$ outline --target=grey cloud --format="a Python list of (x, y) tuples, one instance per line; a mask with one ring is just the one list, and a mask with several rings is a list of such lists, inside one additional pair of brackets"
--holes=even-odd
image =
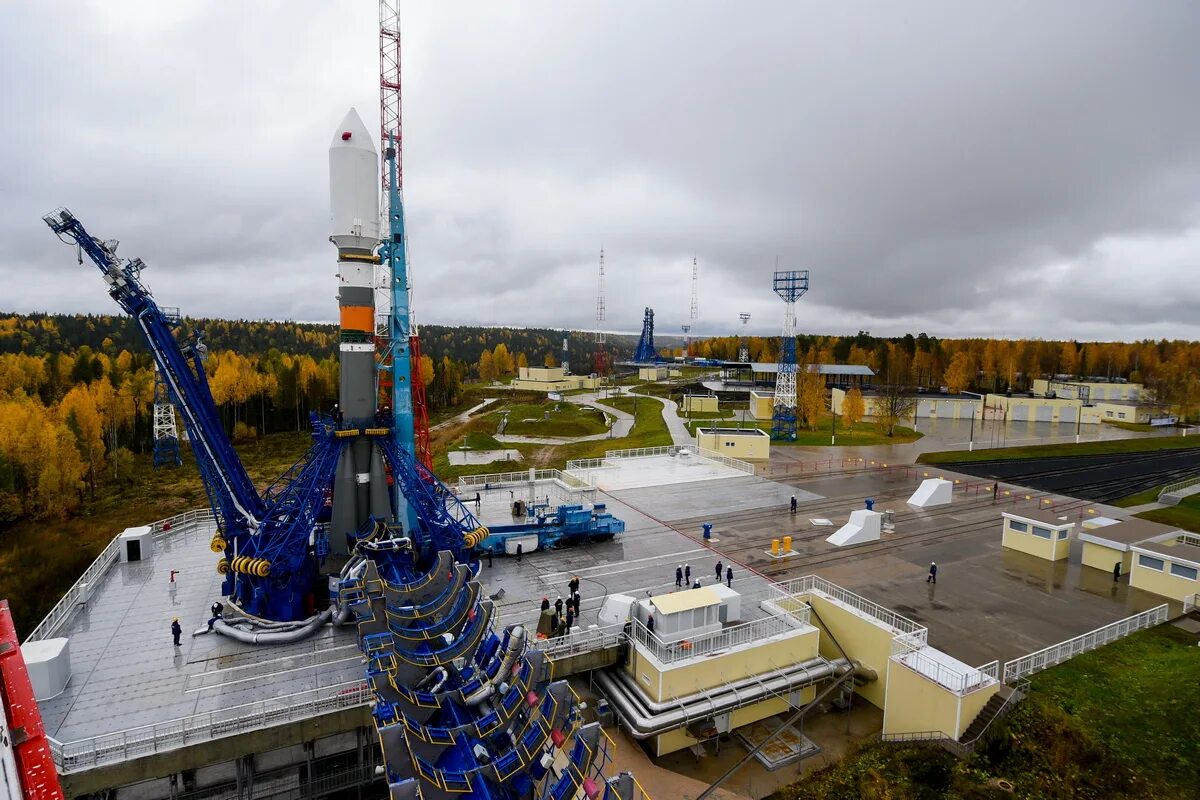
[[(782, 315), (769, 283), (773, 266), (812, 269), (812, 292), (801, 302), (800, 327), (812, 331), (1121, 338), (1200, 335), (1194, 271), (1200, 245), (1200, 55), (1193, 44), (1200, 7), (1190, 2), (740, 4), (679, 2), (405, 4), (405, 186), (418, 315), (423, 322), (592, 326), (598, 246), (608, 250), (608, 326), (635, 331), (644, 305), (655, 306), (661, 331), (674, 333), (687, 316), (691, 256), (700, 258), (700, 333), (734, 333), (739, 311), (751, 311), (753, 332), (775, 333)], [(122, 252), (147, 258), (157, 297), (197, 314), (333, 319), (325, 154), (330, 132), (351, 104), (374, 126), (377, 69), (374, 10), (359, 3), (12, 3), (0, 10), (0, 66), (11, 79), (0, 124), (0, 274), (7, 308), (111, 311), (99, 282), (89, 283), (40, 224), (41, 213), (68, 204), (98, 233), (123, 239)]]

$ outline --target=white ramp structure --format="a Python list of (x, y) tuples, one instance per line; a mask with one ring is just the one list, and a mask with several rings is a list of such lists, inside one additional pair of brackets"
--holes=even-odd
[(928, 508), (952, 504), (953, 483), (947, 479), (931, 478), (924, 480), (907, 502), (910, 505), (920, 508)]
[(852, 512), (849, 521), (825, 541), (838, 546), (845, 546), (880, 540), (881, 534), (881, 524), (882, 514), (871, 510), (861, 509)]

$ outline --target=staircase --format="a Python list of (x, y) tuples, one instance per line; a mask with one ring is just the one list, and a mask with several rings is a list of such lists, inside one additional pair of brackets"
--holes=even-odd
[(1018, 687), (1012, 687), (1005, 685), (1001, 685), (998, 691), (992, 696), (963, 733), (958, 742), (971, 748), (981, 739), (992, 723), (1006, 715), (1024, 696), (1028, 686), (1027, 682), (1022, 681)]

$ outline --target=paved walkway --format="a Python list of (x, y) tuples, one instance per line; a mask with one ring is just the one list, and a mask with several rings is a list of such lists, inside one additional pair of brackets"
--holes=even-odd
[(496, 402), (496, 398), (487, 398), (478, 404), (456, 416), (441, 422), (431, 427), (431, 430), (436, 430), (454, 424), (467, 422), (471, 415), (484, 408), (490, 404)]
[(679, 446), (695, 446), (695, 438), (688, 432), (685, 422), (677, 415), (677, 404), (671, 400), (650, 395), (627, 392), (628, 395), (655, 400), (662, 404), (662, 416), (671, 435), (673, 444)]
[(1166, 505), (1154, 502), (1128, 507), (1125, 510), (1131, 515), (1135, 515), (1142, 512), (1165, 508)]

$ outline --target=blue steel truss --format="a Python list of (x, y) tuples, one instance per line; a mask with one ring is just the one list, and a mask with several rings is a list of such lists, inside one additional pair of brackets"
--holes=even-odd
[(646, 307), (644, 311), (643, 327), (634, 356), (634, 361), (638, 363), (653, 363), (661, 360), (656, 350), (654, 342), (654, 312), (652, 308)]
[(771, 439), (778, 441), (795, 441), (797, 422), (797, 381), (798, 367), (796, 351), (795, 302), (808, 291), (809, 283), (809, 270), (775, 271), (773, 278), (773, 291), (785, 301), (785, 314), (777, 367), (775, 401), (773, 409)]

